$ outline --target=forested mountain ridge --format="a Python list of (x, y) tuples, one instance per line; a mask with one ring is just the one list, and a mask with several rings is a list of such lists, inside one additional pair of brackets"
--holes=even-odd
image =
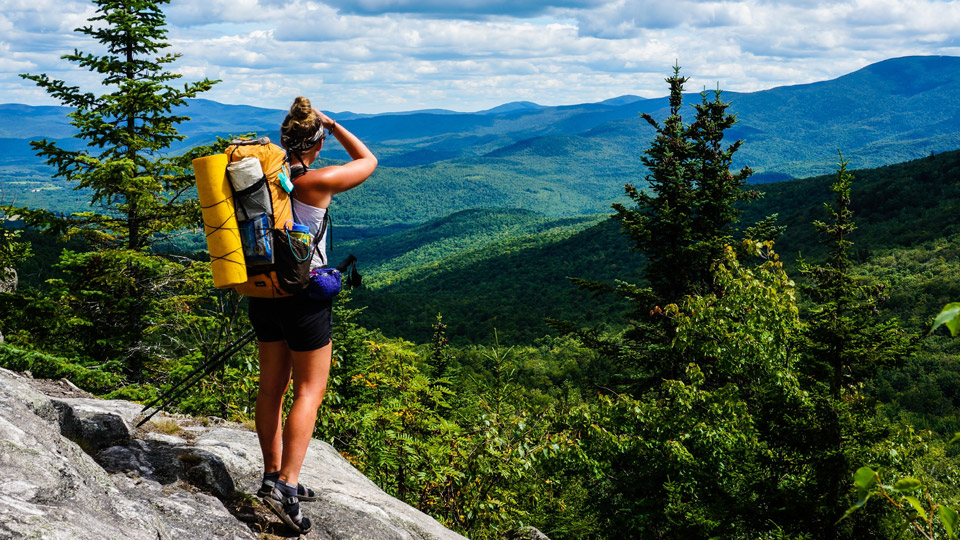
[(517, 209), (472, 209), (457, 212), (388, 236), (336, 243), (333, 261), (349, 252), (355, 254), (363, 263), (364, 269), (379, 278), (371, 286), (375, 288), (387, 280), (414, 272), (422, 265), (436, 266), (443, 259), (465, 252), (480, 249), (493, 249), (498, 242), (516, 237), (544, 234), (560, 235), (594, 225), (605, 218), (603, 214), (568, 218), (549, 218), (539, 213)]
[[(444, 313), (453, 339), (476, 342), (491, 336), (494, 326), (507, 341), (525, 342), (550, 332), (543, 317), (571, 319), (587, 326), (604, 322), (623, 309), (610, 298), (594, 298), (578, 289), (565, 278), (578, 277), (611, 282), (629, 275), (638, 279), (642, 258), (623, 249), (628, 244), (616, 221), (607, 220), (581, 229), (569, 228), (561, 234), (512, 236), (476, 250), (454, 252), (431, 261), (422, 258), (403, 275), (388, 271), (378, 278), (377, 271), (398, 265), (375, 258), (367, 290), (358, 291), (357, 298), (368, 306), (361, 318), (365, 325), (381, 328), (387, 334), (427, 340), (431, 323), (437, 312)], [(853, 253), (855, 262), (868, 263), (874, 253), (891, 258), (890, 250), (905, 249), (960, 234), (960, 149), (896, 165), (854, 171), (852, 202), (856, 225)], [(824, 219), (823, 204), (834, 195), (828, 188), (834, 177), (828, 175), (758, 186), (765, 197), (745, 206), (740, 226), (748, 226), (771, 214), (778, 213), (778, 223), (787, 227), (775, 246), (790, 270), (800, 254), (812, 261), (823, 259), (824, 249), (811, 222)], [(400, 262), (418, 245), (417, 236), (429, 232), (418, 228), (393, 235), (357, 241), (349, 246), (358, 253), (383, 253)], [(455, 221), (457, 230), (479, 228), (478, 223), (497, 219), (495, 210), (460, 213)], [(917, 326), (929, 322), (911, 310), (902, 314)], [(896, 310), (907, 310), (904, 299), (911, 291), (898, 291)], [(928, 308), (949, 298), (937, 294), (923, 303)], [(922, 285), (928, 298), (931, 293), (928, 285)], [(436, 241), (422, 236), (425, 245)]]
[[(401, 271), (369, 276), (369, 285), (353, 293), (357, 303), (366, 307), (358, 320), (366, 326), (379, 328), (388, 336), (400, 335), (416, 341), (429, 341), (432, 323), (438, 313), (444, 316), (451, 340), (458, 344), (488, 342), (496, 330), (502, 343), (528, 343), (551, 332), (544, 322), (546, 318), (567, 318), (590, 325), (606, 322), (616, 313), (622, 314), (624, 307), (612, 304), (609, 298), (600, 298), (580, 290), (569, 281), (569, 277), (584, 277), (592, 279), (640, 279), (640, 256), (622, 249), (625, 241), (616, 222), (606, 219), (599, 223), (581, 228), (555, 229), (541, 233), (510, 237), (485, 246)], [(390, 236), (381, 240), (387, 244)]]
[[(636, 150), (647, 145), (654, 131), (637, 116), (643, 111), (661, 119), (666, 113), (666, 98), (648, 99), (625, 96), (602, 102), (552, 107), (513, 103), (482, 112), (423, 111), (373, 115), (342, 114), (338, 116), (376, 152), (382, 165), (367, 184), (339, 198), (337, 207), (344, 224), (368, 227), (389, 224), (418, 224), (465, 208), (520, 207), (558, 217), (603, 212), (622, 197), (622, 184), (640, 180), (645, 173)], [(722, 93), (740, 120), (725, 136), (745, 140), (734, 165), (748, 165), (757, 172), (752, 181), (764, 181), (826, 173), (831, 169), (837, 147), (852, 157), (851, 167), (860, 168), (890, 164), (960, 147), (960, 105), (950, 90), (960, 85), (960, 57), (903, 57), (884, 61), (832, 80), (749, 93)], [(0, 145), (4, 150), (0, 163), (0, 176), (6, 197), (63, 211), (76, 211), (76, 198), (51, 192), (67, 187), (47, 180), (50, 171), (34, 159), (26, 140), (40, 136), (61, 139), (69, 134), (63, 108), (3, 104), (0, 108)], [(251, 132), (273, 136), (285, 112), (195, 99), (183, 112), (193, 118), (181, 128), (187, 139), (173, 147), (176, 151), (223, 136)], [(323, 156), (334, 160), (346, 157), (332, 140)], [(38, 189), (48, 190), (43, 199), (29, 193)], [(700, 98), (688, 95), (688, 104)], [(34, 110), (39, 120), (30, 120)]]
[[(956, 234), (960, 231), (960, 149), (905, 162), (871, 169), (854, 170), (851, 205), (857, 226), (854, 236), (858, 258), (863, 259), (871, 250), (901, 246), (906, 247)], [(831, 175), (767, 184), (757, 188), (765, 194), (763, 199), (745, 207), (743, 222), (749, 223), (776, 212), (779, 223), (788, 227), (778, 243), (781, 254), (790, 259), (801, 253), (806, 256), (816, 256), (822, 251), (810, 222), (823, 218), (823, 203), (830, 199), (829, 185), (833, 179)]]
[[(960, 82), (960, 58), (940, 56), (894, 58), (873, 64), (836, 79), (746, 93), (726, 92), (740, 121), (726, 136), (749, 140), (740, 159), (760, 172), (777, 171), (799, 176), (829, 169), (814, 156), (829, 155), (830, 148), (841, 147), (858, 156), (857, 168), (888, 164), (957, 146), (956, 126), (960, 108), (949, 92)], [(385, 165), (402, 167), (461, 157), (478, 157), (494, 152), (499, 157), (513, 152), (505, 149), (518, 142), (552, 136), (617, 140), (623, 152), (637, 145), (636, 137), (650, 138), (645, 122), (631, 128), (641, 111), (663, 118), (666, 98), (643, 99), (633, 95), (598, 102), (550, 107), (520, 101), (473, 113), (431, 110), (376, 114), (334, 113), (374, 149)], [(173, 148), (187, 148), (220, 136), (251, 131), (274, 136), (285, 111), (195, 99), (180, 111), (193, 119), (181, 129), (187, 139)], [(38, 137), (64, 138), (73, 133), (61, 108), (0, 105), (0, 138), (31, 139)], [(331, 157), (344, 158), (342, 151), (330, 144)]]

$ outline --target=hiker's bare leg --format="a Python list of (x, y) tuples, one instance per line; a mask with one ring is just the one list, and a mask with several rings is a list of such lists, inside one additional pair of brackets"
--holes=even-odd
[(255, 412), (255, 423), (264, 463), (264, 473), (280, 470), (282, 455), (282, 411), (283, 397), (289, 384), (291, 373), (291, 353), (285, 340), (276, 342), (258, 342), (260, 363), (260, 377)]
[(305, 352), (291, 351), (293, 378), (294, 400), (283, 430), (282, 462), (280, 470), (280, 480), (296, 486), (299, 482), (299, 473), (316, 424), (317, 411), (323, 399), (328, 379), (331, 364), (332, 342), (321, 348)]

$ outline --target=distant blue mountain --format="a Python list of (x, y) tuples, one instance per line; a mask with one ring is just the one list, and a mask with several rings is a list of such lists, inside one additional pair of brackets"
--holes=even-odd
[(359, 118), (369, 118), (378, 116), (397, 115), (426, 114), (440, 115), (455, 114), (463, 114), (455, 111), (444, 109), (423, 109), (408, 111), (399, 111), (380, 113), (363, 113), (345, 112), (329, 113), (335, 115), (338, 120), (349, 120)]
[[(548, 107), (521, 100), (474, 113), (434, 110), (369, 115), (331, 112), (371, 147), (382, 163), (374, 182), (340, 198), (359, 225), (387, 212), (397, 223), (415, 223), (463, 208), (505, 206), (528, 209), (555, 216), (602, 211), (621, 196), (624, 182), (641, 183), (645, 173), (639, 158), (653, 136), (653, 129), (637, 115), (644, 112), (660, 120), (669, 112), (666, 98), (647, 99), (626, 95), (600, 102)], [(832, 172), (840, 149), (855, 168), (875, 167), (960, 148), (960, 101), (953, 95), (960, 84), (960, 57), (929, 56), (889, 59), (832, 80), (749, 93), (723, 92), (739, 121), (727, 134), (729, 140), (744, 139), (735, 165), (748, 165), (758, 173), (755, 180), (760, 182)], [(189, 100), (182, 113), (193, 118), (179, 127), (187, 139), (174, 147), (175, 152), (225, 136), (254, 132), (277, 139), (279, 125), (287, 111), (222, 104), (207, 100)], [(38, 165), (26, 141), (43, 137), (67, 141), (72, 131), (64, 108), (0, 104), (0, 175), (27, 164)], [(332, 139), (322, 155), (336, 160), (348, 157)], [(689, 121), (700, 95), (690, 94), (684, 116)]]
[(475, 114), (494, 114), (509, 113), (519, 111), (526, 111), (543, 109), (547, 107), (528, 101), (517, 101), (508, 103), (489, 109), (483, 111), (479, 111)]
[(72, 109), (64, 107), (50, 106), (31, 106), (19, 104), (0, 104), (0, 137), (14, 139), (48, 138), (55, 139), (71, 137), (76, 130), (69, 124), (67, 115)]
[[(960, 148), (960, 100), (955, 99), (954, 89), (960, 86), (960, 57), (931, 56), (897, 58), (878, 63), (833, 80), (803, 85), (787, 86), (754, 93), (723, 92), (722, 99), (730, 101), (739, 121), (727, 134), (729, 140), (741, 139), (745, 142), (737, 156), (737, 166), (749, 165), (756, 171), (796, 177), (826, 173), (833, 169), (839, 148), (850, 159), (853, 167), (875, 167)], [(635, 155), (649, 143), (652, 132), (649, 126), (636, 118), (636, 113), (645, 112), (660, 120), (669, 112), (665, 97), (628, 103), (615, 109), (593, 113), (604, 120), (586, 129), (563, 135), (574, 140), (579, 147), (604, 155), (616, 148), (624, 156)], [(487, 155), (503, 158), (512, 155), (550, 156), (563, 142), (544, 138), (532, 138), (519, 144), (500, 148)], [(687, 97), (687, 105), (699, 101), (700, 97), (694, 94)], [(562, 125), (570, 125), (581, 118), (573, 116)], [(690, 118), (692, 111), (684, 112)]]
[(646, 99), (639, 96), (631, 95), (625, 95), (609, 99), (599, 102), (606, 105), (615, 105), (613, 106), (625, 105)]
[(837, 79), (798, 86), (785, 86), (761, 92), (728, 96), (740, 121), (733, 134), (744, 139), (743, 162), (761, 164), (762, 170), (786, 173), (796, 176), (827, 173), (833, 170), (839, 148), (850, 159), (852, 167), (867, 168), (901, 162), (939, 152), (960, 148), (960, 103), (954, 95), (960, 84), (960, 58), (943, 56), (897, 58), (877, 63)]

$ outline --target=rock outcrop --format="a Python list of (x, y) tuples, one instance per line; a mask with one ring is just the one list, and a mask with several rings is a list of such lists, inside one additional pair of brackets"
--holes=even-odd
[(530, 526), (524, 526), (508, 536), (508, 540), (551, 540), (546, 535), (534, 527)]
[[(18, 275), (15, 269), (0, 267), (0, 293), (7, 292), (11, 293), (16, 291), (18, 284)], [(4, 343), (4, 338), (2, 332), (0, 332), (0, 344)]]
[(0, 267), (0, 292), (9, 292), (11, 293), (16, 291), (18, 286), (18, 274), (14, 268), (5, 267)]
[[(253, 496), (259, 485), (262, 464), (256, 434), (240, 425), (165, 415), (143, 426), (147, 429), (133, 429), (141, 406), (129, 402), (101, 400), (89, 397), (64, 397), (72, 392), (38, 390), (36, 381), (0, 368), (0, 539), (17, 538), (97, 540), (104, 539), (252, 539), (291, 535)], [(300, 481), (319, 492), (319, 501), (304, 504), (305, 513), (314, 520), (314, 529), (305, 537), (334, 540), (464, 540), (461, 536), (445, 528), (426, 515), (386, 494), (349, 464), (330, 445), (314, 439), (305, 461)], [(59, 386), (68, 390), (69, 382)]]

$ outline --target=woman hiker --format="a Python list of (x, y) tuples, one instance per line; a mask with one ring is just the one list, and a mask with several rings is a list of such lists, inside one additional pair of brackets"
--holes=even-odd
[[(299, 474), (314, 428), (318, 410), (324, 395), (331, 364), (332, 299), (315, 300), (302, 294), (278, 299), (250, 298), (250, 318), (257, 336), (259, 349), (260, 379), (255, 411), (255, 423), (264, 462), (263, 482), (258, 492), (265, 504), (296, 532), (304, 533), (310, 530), (311, 524), (301, 511), (299, 502), (317, 500), (314, 491), (299, 484)], [(291, 193), (294, 214), (297, 222), (309, 226), (311, 235), (320, 234), (328, 207), (334, 194), (346, 191), (364, 182), (375, 170), (378, 160), (361, 141), (341, 125), (313, 107), (307, 98), (297, 96), (281, 127), (281, 145), (286, 149), (294, 188)], [(327, 133), (333, 134), (353, 160), (345, 164), (309, 169), (317, 157)], [(283, 398), (292, 376), (294, 401), (284, 424), (282, 417)], [(311, 261), (311, 270), (326, 264), (325, 239), (321, 239)]]

